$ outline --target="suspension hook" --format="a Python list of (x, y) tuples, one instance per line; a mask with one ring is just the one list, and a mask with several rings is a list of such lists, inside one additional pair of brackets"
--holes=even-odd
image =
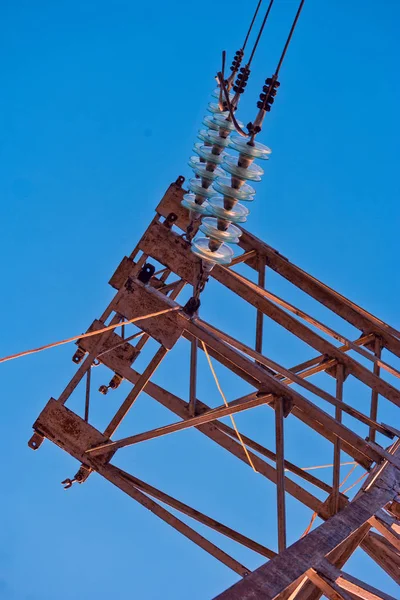
[(64, 485), (64, 489), (66, 490), (72, 487), (72, 486), (76, 481), (76, 479), (75, 478), (71, 480), (69, 477), (61, 482), (62, 485)]

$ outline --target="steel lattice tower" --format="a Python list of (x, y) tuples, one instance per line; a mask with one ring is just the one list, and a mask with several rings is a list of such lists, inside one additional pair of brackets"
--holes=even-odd
[[(81, 465), (73, 480), (65, 480), (65, 486), (85, 482), (92, 471), (99, 474), (227, 566), (243, 579), (217, 597), (223, 599), (315, 600), (323, 595), (333, 600), (386, 600), (390, 597), (343, 571), (345, 564), (359, 546), (388, 574), (400, 584), (400, 430), (378, 421), (378, 400), (400, 406), (400, 391), (381, 376), (383, 371), (400, 376), (390, 364), (390, 354), (400, 357), (400, 333), (292, 263), (279, 252), (244, 229), (239, 243), (243, 252), (228, 266), (215, 265), (209, 276), (255, 309), (256, 341), (253, 349), (201, 319), (199, 315), (178, 303), (181, 291), (197, 283), (201, 264), (182, 235), (188, 226), (189, 214), (181, 205), (184, 179), (180, 177), (169, 188), (157, 207), (155, 216), (131, 255), (123, 259), (109, 282), (117, 292), (104, 313), (89, 326), (88, 333), (132, 320), (139, 332), (128, 338), (120, 328), (80, 339), (74, 360), (80, 366), (58, 399), (50, 399), (34, 424), (34, 433), (28, 444), (36, 451), (46, 437), (76, 459)], [(114, 455), (124, 447), (193, 427), (244, 463), (251, 462), (258, 473), (276, 485), (278, 553), (245, 536), (113, 465)], [(333, 482), (329, 485), (285, 458), (284, 431), (286, 418), (297, 419), (332, 444)], [(203, 351), (252, 386), (253, 393), (212, 410), (196, 396), (197, 355)], [(265, 289), (265, 269), (273, 271), (359, 330), (359, 337), (350, 341), (308, 314)], [(116, 388), (123, 379), (134, 386), (103, 432), (90, 423), (90, 371), (99, 362), (110, 370), (110, 388)], [(143, 391), (178, 417), (175, 424), (120, 439), (113, 433)], [(262, 353), (263, 323), (265, 316), (311, 348), (301, 364), (286, 369)], [(190, 354), (190, 392), (186, 401), (150, 380), (157, 367), (182, 337)], [(263, 406), (268, 407), (275, 422), (275, 449), (268, 449), (220, 421), (222, 417)], [(263, 556), (268, 561), (253, 573), (166, 509), (164, 504)], [(324, 522), (287, 548), (285, 495), (290, 494)], [(369, 472), (352, 502), (339, 490), (341, 450)], [(348, 375), (354, 377), (370, 392), (370, 405), (362, 412), (342, 399)], [(141, 373), (134, 369), (137, 357), (149, 339), (157, 341), (158, 350)], [(82, 395), (82, 417), (66, 407), (67, 400), (85, 376), (87, 393)], [(311, 381), (318, 372), (336, 379), (336, 395)], [(343, 413), (355, 418), (365, 430), (364, 437), (342, 424)], [(293, 481), (291, 472), (324, 493), (324, 501)], [(257, 274), (258, 285), (234, 270), (239, 262)], [(336, 408), (333, 417), (309, 397), (310, 393)], [(376, 432), (388, 439), (387, 446), (376, 444)]]

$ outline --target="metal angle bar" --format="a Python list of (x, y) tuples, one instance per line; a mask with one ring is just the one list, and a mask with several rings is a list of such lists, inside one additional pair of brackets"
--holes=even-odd
[(234, 272), (217, 265), (212, 270), (213, 277), (257, 308), (261, 310), (276, 322), (323, 354), (327, 355), (343, 363), (350, 373), (371, 388), (375, 390), (398, 406), (400, 406), (400, 391), (385, 381), (377, 377), (357, 361), (343, 353), (335, 346), (265, 297), (255, 284)]
[[(182, 279), (174, 288), (168, 297), (173, 300), (177, 298), (185, 286), (185, 283)], [(141, 338), (137, 344), (136, 344), (135, 348), (140, 352), (146, 344), (151, 338), (149, 334), (143, 331)], [(165, 289), (161, 289), (159, 293), (165, 293)], [(168, 273), (171, 271), (166, 271), (163, 276)], [(161, 281), (163, 277), (160, 278)]]
[[(262, 353), (263, 339), (263, 327), (264, 315), (261, 310), (257, 310), (256, 323), (256, 333), (255, 350), (260, 353)], [(265, 270), (266, 266), (264, 257), (259, 255), (258, 258), (258, 286), (264, 289), (265, 287)]]
[(325, 559), (318, 564), (318, 571), (332, 581), (334, 581), (341, 589), (350, 593), (353, 599), (353, 593), (358, 600), (395, 600), (394, 598), (358, 579), (342, 571), (331, 563), (329, 560)]
[(230, 365), (236, 365), (241, 369), (244, 379), (254, 386), (264, 391), (289, 398), (299, 409), (328, 427), (333, 433), (346, 441), (354, 448), (373, 461), (379, 461), (384, 452), (374, 448), (362, 438), (343, 425), (336, 422), (336, 420), (297, 392), (278, 381), (267, 372), (221, 340), (216, 337), (203, 327), (200, 320), (188, 322), (187, 327), (188, 331), (203, 341), (209, 347), (214, 349), (219, 356), (218, 360), (230, 368)]
[(400, 555), (387, 540), (378, 534), (371, 532), (363, 541), (361, 545), (362, 549), (391, 577), (394, 581), (400, 585)]
[[(264, 369), (262, 369), (238, 353), (234, 351), (233, 360), (222, 360), (231, 370), (240, 374), (246, 380), (256, 387), (260, 388), (260, 382), (263, 381), (263, 386), (272, 384), (276, 391), (277, 395), (291, 395), (295, 394), (297, 398), (301, 400), (302, 408), (295, 407), (293, 411), (296, 416), (311, 426), (319, 433), (332, 441), (338, 433), (337, 425), (331, 417), (298, 394), (279, 383), (280, 382), (268, 375)], [(360, 442), (360, 438), (342, 426), (339, 430), (345, 437), (349, 435), (357, 442), (349, 445), (345, 439), (343, 449), (351, 455), (363, 466), (368, 468), (372, 461), (377, 459), (376, 457), (381, 455), (381, 451), (377, 447), (375, 456), (371, 453), (371, 449), (364, 441)], [(195, 324), (187, 319), (183, 314), (179, 314), (179, 319), (184, 320), (184, 326), (188, 329)], [(225, 355), (228, 348), (232, 357), (232, 349), (225, 344), (220, 344), (219, 349), (223, 348)], [(359, 452), (356, 448), (357, 443), (361, 444), (366, 447), (366, 451)], [(216, 352), (216, 357), (221, 361), (221, 353)], [(256, 368), (257, 378), (253, 376)], [(213, 351), (210, 347), (210, 351), (213, 356)]]
[(380, 357), (375, 356), (363, 348), (358, 346), (348, 339), (305, 312), (274, 294), (264, 289), (264, 286), (259, 283), (258, 287), (263, 296), (282, 307), (298, 316), (307, 322), (348, 347), (361, 355), (368, 360), (378, 365), (394, 376), (400, 379), (400, 372), (389, 364), (381, 360)]
[(276, 450), (277, 484), (277, 511), (278, 533), (278, 549), (279, 553), (284, 551), (286, 548), (286, 520), (285, 497), (284, 457), (284, 426), (283, 405), (284, 399), (281, 397), (275, 401), (275, 428)]
[[(327, 439), (333, 442), (335, 438), (335, 434), (330, 427), (323, 424), (323, 418), (326, 414), (317, 407), (310, 403), (317, 413), (309, 414), (310, 411), (302, 410), (295, 406), (292, 411), (294, 415), (308, 425), (318, 433)], [(350, 444), (343, 440), (342, 442), (343, 450), (352, 457), (362, 466), (368, 470), (371, 465), (373, 459), (368, 458), (357, 450)], [(248, 374), (244, 371), (236, 366), (233, 362), (223, 361), (231, 370), (248, 380)], [(132, 370), (128, 368), (126, 372), (120, 372), (128, 381), (132, 381)], [(209, 346), (209, 354), (221, 362), (221, 355), (216, 352)], [(103, 361), (111, 368), (113, 368), (113, 362), (108, 356), (107, 361)], [(192, 339), (192, 336), (184, 333), (185, 337), (189, 336), (188, 339)], [(278, 395), (282, 395), (283, 390), (281, 388)], [(185, 418), (191, 415), (185, 413)], [(260, 369), (264, 375), (265, 371)]]
[(197, 372), (197, 341), (194, 337), (191, 341), (190, 367), (190, 374), (189, 397), (189, 409), (190, 415), (194, 417), (196, 413), (196, 394)]
[[(318, 433), (333, 443), (337, 433), (332, 428), (332, 423), (330, 420), (328, 425), (325, 419), (326, 413), (316, 406), (307, 400), (306, 402), (309, 403), (310, 407), (301, 407), (294, 404), (291, 413)], [(249, 368), (245, 369), (232, 360), (227, 360), (221, 352), (208, 345), (208, 353), (215, 359), (248, 382), (252, 385), (261, 389), (267, 387), (266, 383), (262, 386), (260, 381), (254, 382), (249, 375)], [(359, 463), (364, 469), (369, 469), (374, 459), (368, 457), (364, 454), (360, 452), (351, 444), (343, 439), (343, 449)], [(287, 388), (288, 393), (284, 393), (285, 385), (282, 390), (276, 391), (276, 395), (284, 395), (290, 399), (291, 388)], [(263, 379), (264, 374), (268, 374), (265, 369), (258, 367), (262, 374), (261, 379)], [(274, 378), (274, 383), (279, 383), (278, 379)], [(252, 361), (250, 364), (256, 366)]]
[[(187, 418), (189, 416), (187, 403), (176, 396), (153, 383), (149, 382), (145, 388), (145, 392), (159, 402), (183, 418)], [(217, 430), (212, 423), (206, 423), (197, 427), (201, 432), (234, 455), (248, 465), (249, 463), (241, 444), (236, 441), (229, 436)], [(287, 492), (314, 511), (323, 516), (325, 510), (321, 501), (299, 485), (286, 477), (285, 484)], [(274, 483), (276, 483), (276, 469), (251, 452), (250, 454), (251, 458), (259, 473)], [(123, 376), (127, 379), (134, 382), (139, 376), (132, 368), (124, 370)]]
[(379, 517), (375, 515), (370, 519), (370, 523), (400, 554), (400, 536), (388, 525), (382, 521)]
[(179, 279), (170, 283), (165, 285), (166, 286), (159, 288), (155, 288), (162, 293), (166, 293), (175, 289), (181, 282), (181, 280)]
[[(285, 470), (297, 475), (313, 485), (330, 494), (332, 491), (332, 487), (310, 473), (304, 470), (293, 463), (285, 459), (284, 464)], [(273, 452), (247, 436), (241, 433), (241, 437), (246, 446), (254, 450), (260, 454), (276, 462), (276, 453)], [(226, 424), (218, 422), (213, 422), (212, 425), (222, 432), (227, 434), (234, 439), (237, 438), (235, 431)]]
[(315, 570), (312, 569), (307, 572), (307, 576), (324, 594), (329, 600), (354, 600), (346, 591), (342, 589), (333, 581), (332, 581), (323, 574)]
[[(177, 284), (174, 287), (174, 288), (168, 297), (173, 300), (177, 298), (185, 286), (185, 282), (182, 280), (179, 282), (173, 282)], [(149, 334), (143, 331), (139, 334), (141, 338), (135, 347), (139, 353), (151, 338)], [(168, 276), (172, 271), (168, 270), (163, 273), (163, 274), (159, 281), (161, 281)], [(162, 293), (167, 293), (171, 290), (165, 290), (165, 288), (161, 288), (159, 291)]]
[[(326, 556), (332, 565), (333, 564), (335, 568), (341, 569), (366, 537), (371, 527), (368, 522), (359, 528), (356, 532), (352, 534), (341, 544)], [(320, 589), (308, 580), (304, 580), (303, 584), (296, 597), (296, 600), (319, 600), (322, 595)], [(279, 600), (283, 600), (279, 594)]]
[[(388, 349), (400, 356), (400, 332), (353, 302), (303, 270), (283, 256), (276, 250), (246, 230), (241, 228), (243, 232), (238, 244), (246, 252), (254, 251), (265, 256), (267, 266), (325, 306), (362, 331), (373, 331), (384, 339), (385, 345)], [(183, 230), (187, 229), (188, 215), (183, 212), (180, 203), (184, 190), (177, 190), (176, 185), (172, 183), (156, 209), (164, 218), (172, 211), (177, 213), (179, 217), (177, 224)], [(250, 266), (256, 269), (256, 265), (251, 261)]]
[[(378, 394), (376, 390), (372, 390), (371, 395), (370, 417), (374, 420), (378, 419), (377, 418), (378, 412)], [(379, 358), (381, 357), (382, 344), (380, 338), (376, 337), (374, 344), (374, 352), (376, 357)], [(380, 374), (380, 367), (378, 363), (374, 363), (373, 371), (374, 375), (379, 376)], [(375, 441), (375, 432), (373, 428), (370, 428), (369, 437), (371, 441)]]
[[(260, 354), (241, 342), (239, 342), (227, 334), (202, 320), (202, 325), (207, 328), (232, 346), (244, 352), (253, 358), (259, 363), (263, 364), (271, 369), (281, 376), (277, 377), (274, 372), (274, 377), (283, 383), (289, 385), (295, 383), (337, 407), (339, 406), (339, 400), (318, 386), (303, 380), (309, 375), (307, 370), (298, 375), (291, 370)], [(372, 428), (377, 430), (388, 437), (393, 438), (393, 434), (383, 426), (349, 405), (340, 401), (340, 409)]]
[(99, 465), (96, 470), (105, 478), (128, 495), (188, 538), (242, 577), (248, 575), (250, 571), (244, 566), (191, 528), (134, 486), (118, 473), (118, 469), (112, 465)]
[(91, 368), (89, 368), (87, 372), (86, 389), (85, 399), (85, 403), (84, 420), (88, 423), (89, 417), (90, 398), (91, 378)]
[[(337, 364), (337, 360), (333, 359), (327, 360), (326, 355), (320, 354), (314, 358), (299, 364), (289, 369), (289, 370), (301, 375), (303, 375), (303, 371), (307, 370), (307, 376), (323, 371)], [(365, 345), (374, 339), (373, 333), (368, 335), (362, 336), (353, 342), (354, 344), (361, 345)], [(345, 345), (337, 347), (341, 351), (346, 352), (350, 351), (350, 347)], [(311, 369), (312, 366), (315, 369)]]
[(349, 574), (342, 571), (339, 578), (337, 580), (338, 585), (345, 590), (356, 596), (359, 600), (396, 600), (394, 597), (368, 584)]
[[(395, 572), (400, 573), (400, 560), (398, 563), (397, 570), (388, 558), (383, 555), (381, 551), (376, 552), (375, 548), (371, 544), (375, 543), (374, 533), (370, 533), (371, 525), (368, 521), (357, 531), (348, 538), (334, 550), (328, 554), (329, 561), (334, 564), (335, 568), (341, 569), (360, 544), (375, 561), (393, 577)], [(315, 586), (312, 582), (303, 580), (301, 588), (296, 596), (296, 600), (319, 600), (322, 594), (319, 588)], [(286, 592), (284, 592), (277, 597), (277, 600), (289, 600), (286, 596)], [(374, 469), (377, 478), (385, 467), (384, 466)], [(380, 537), (385, 544), (387, 541)]]
[[(335, 440), (335, 437), (330, 429), (323, 426), (319, 421), (312, 418), (306, 413), (299, 411), (294, 407), (294, 412), (298, 418), (299, 418), (309, 425), (319, 433), (331, 441)], [(359, 463), (367, 469), (371, 463), (367, 461), (361, 454), (355, 455), (351, 448), (347, 443), (343, 441), (343, 450), (351, 455), (353, 453), (354, 458), (356, 458)], [(108, 367), (113, 370), (117, 367), (115, 366), (112, 351), (105, 356), (103, 357), (102, 362)], [(127, 380), (132, 381), (129, 377), (132, 372), (129, 369), (128, 376), (124, 375)], [(191, 340), (192, 336), (184, 332), (184, 336)], [(230, 363), (230, 368), (235, 370), (234, 366)], [(120, 364), (118, 361), (118, 369), (121, 370)], [(209, 352), (214, 356), (212, 348)], [(218, 355), (215, 353), (215, 357), (219, 359)], [(241, 370), (239, 374), (242, 374)], [(120, 375), (123, 375), (122, 371)], [(307, 479), (307, 476), (303, 477)]]
[(143, 481), (125, 472), (118, 468), (118, 472), (140, 490), (184, 514), (205, 525), (225, 536), (241, 544), (267, 558), (273, 558), (277, 554), (268, 548), (230, 528), (216, 520), (209, 517), (203, 513), (189, 506)]
[(232, 402), (227, 406), (223, 405), (194, 417), (175, 423), (141, 433), (130, 436), (96, 447), (88, 449), (86, 453), (95, 455), (114, 450), (152, 439), (157, 438), (179, 431), (185, 430), (205, 423), (250, 409), (261, 405), (271, 399), (271, 395), (263, 395), (252, 399), (245, 396)]
[(148, 382), (163, 359), (166, 355), (168, 351), (165, 347), (161, 346), (140, 377), (135, 386), (120, 407), (104, 431), (104, 435), (107, 437), (111, 437), (118, 427)]
[(350, 323), (362, 331), (373, 331), (382, 337), (386, 347), (400, 357), (400, 332), (365, 310), (297, 266), (284, 257), (277, 251), (244, 229), (241, 237), (240, 244), (245, 250), (254, 249), (266, 256), (267, 265), (283, 277)]
[[(97, 335), (98, 339), (95, 345), (82, 364), (76, 372), (59, 397), (58, 400), (61, 404), (65, 404), (67, 400), (80, 382), (86, 373), (91, 367), (99, 351), (113, 331), (112, 331)], [(110, 322), (111, 325), (120, 322), (121, 318), (119, 315), (115, 315)], [(114, 298), (109, 306), (113, 305), (115, 298)]]
[(234, 257), (229, 265), (229, 267), (245, 262), (251, 258), (255, 257), (256, 256), (256, 252), (255, 250), (251, 250), (249, 251), (244, 253), (238, 256)]
[[(188, 404), (180, 398), (157, 385), (149, 381), (144, 389), (145, 393), (152, 397), (161, 404), (179, 416), (183, 419), (189, 418)], [(202, 425), (198, 426), (199, 431), (248, 465), (248, 460), (241, 445), (227, 434), (220, 431), (211, 423), (207, 423)], [(286, 491), (313, 511), (325, 518), (327, 514), (322, 502), (312, 494), (287, 477), (285, 485)], [(256, 455), (250, 452), (252, 460), (256, 467), (259, 473), (274, 483), (276, 483), (276, 469)], [(124, 368), (120, 369), (120, 374), (128, 381), (135, 385), (141, 375), (128, 365)], [(113, 352), (104, 356), (104, 364), (113, 370)], [(209, 408), (201, 402), (204, 408)]]
[(383, 507), (397, 495), (400, 482), (400, 469), (392, 465), (388, 465), (380, 475), (374, 486), (361, 494), (340, 512), (302, 538), (276, 557), (256, 570), (244, 580), (238, 583), (218, 596), (218, 600), (255, 600), (259, 598), (265, 600), (272, 600), (311, 568), (317, 568), (322, 559), (366, 523), (379, 509)]
[[(340, 475), (341, 451), (341, 443), (339, 438), (337, 438), (334, 443), (333, 468), (333, 484), (332, 503), (335, 514), (339, 509), (339, 497)], [(338, 364), (336, 368), (336, 396), (338, 401), (342, 403), (343, 396), (344, 374), (344, 368), (342, 364)], [(342, 412), (341, 407), (337, 404), (335, 411), (335, 419), (340, 422), (342, 421)]]

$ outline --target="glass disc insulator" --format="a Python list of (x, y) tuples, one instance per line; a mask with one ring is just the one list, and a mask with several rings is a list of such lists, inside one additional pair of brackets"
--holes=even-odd
[(201, 259), (206, 260), (212, 263), (224, 264), (228, 264), (231, 262), (234, 252), (227, 244), (223, 244), (216, 250), (212, 252), (209, 248), (209, 238), (198, 238), (192, 241), (191, 249), (193, 253), (201, 258)]
[(214, 216), (230, 221), (234, 223), (244, 223), (247, 219), (249, 211), (246, 207), (239, 203), (234, 206), (231, 210), (227, 210), (224, 205), (224, 198), (220, 196), (213, 196), (208, 202), (208, 212)]
[(201, 196), (205, 198), (209, 198), (214, 195), (214, 192), (212, 188), (207, 189), (201, 186), (201, 181), (198, 179), (190, 179), (188, 185), (189, 188), (191, 192), (192, 192), (196, 195)]
[(245, 138), (238, 136), (232, 136), (229, 142), (229, 146), (244, 155), (253, 158), (259, 158), (264, 160), (269, 159), (271, 153), (271, 149), (264, 145), (258, 142), (254, 142), (254, 146), (250, 146), (247, 142)]
[(255, 164), (251, 164), (246, 168), (237, 166), (237, 158), (229, 155), (225, 155), (222, 165), (221, 165), (223, 169), (232, 175), (242, 180), (250, 180), (256, 182), (261, 181), (261, 177), (264, 172), (262, 168)]
[(197, 175), (202, 178), (207, 180), (214, 181), (218, 177), (224, 174), (223, 173), (222, 169), (218, 167), (215, 168), (213, 172), (206, 169), (206, 163), (200, 162), (199, 156), (194, 156), (189, 159), (188, 163)]
[[(221, 128), (227, 130), (231, 132), (235, 130), (235, 127), (232, 121), (226, 119), (230, 115), (228, 114), (230, 113), (226, 112), (215, 113), (213, 119), (214, 117), (214, 122)], [(243, 126), (242, 123), (238, 121), (238, 123), (242, 129)]]
[(188, 193), (183, 196), (183, 199), (180, 204), (190, 211), (193, 211), (202, 215), (209, 215), (209, 206), (206, 200), (200, 205), (195, 202), (195, 194)]
[(215, 164), (221, 164), (224, 157), (225, 153), (218, 155), (212, 153), (212, 148), (204, 145), (200, 143), (195, 143), (193, 149), (200, 157), (204, 159), (208, 162), (211, 162)]
[(240, 229), (234, 225), (230, 224), (226, 230), (222, 230), (218, 229), (218, 222), (217, 218), (211, 217), (204, 217), (201, 222), (200, 229), (204, 234), (213, 239), (226, 243), (237, 244), (242, 233)]
[(239, 189), (231, 187), (231, 179), (226, 177), (222, 178), (218, 178), (213, 184), (214, 190), (223, 195), (240, 201), (244, 201), (249, 202), (254, 200), (255, 192), (254, 188), (247, 184), (245, 184)]
[(203, 120), (203, 124), (207, 127), (212, 130), (218, 131), (219, 128), (216, 122), (214, 122), (213, 117), (208, 115), (206, 115)]
[[(212, 95), (214, 98), (218, 98), (219, 100), (220, 94), (220, 88), (216, 88), (213, 92)], [(235, 93), (233, 92), (229, 92), (229, 99), (232, 100), (233, 100)], [(225, 100), (225, 96), (223, 92), (222, 93), (222, 99)]]
[(208, 130), (199, 130), (198, 137), (204, 141), (210, 144), (214, 144), (220, 147), (226, 148), (229, 144), (229, 139), (219, 136), (218, 131)]
[(229, 112), (227, 111), (221, 111), (220, 106), (219, 108), (219, 103), (210, 102), (207, 107), (207, 110), (211, 113), (215, 115), (216, 114), (221, 114), (226, 116), (224, 117), (228, 116)]

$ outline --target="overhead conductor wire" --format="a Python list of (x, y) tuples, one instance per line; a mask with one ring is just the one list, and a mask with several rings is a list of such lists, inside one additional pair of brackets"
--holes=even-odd
[(269, 88), (262, 103), (261, 104), (260, 109), (253, 126), (252, 127), (251, 135), (249, 143), (251, 145), (254, 141), (255, 135), (261, 131), (261, 126), (269, 105), (271, 102), (271, 98), (276, 92), (277, 85), (279, 85), (278, 80), (279, 73), (281, 68), (294, 32), (303, 7), (305, 0), (301, 0), (284, 47), (274, 73), (269, 83)]
[[(221, 88), (220, 101), (223, 95), (227, 109), (229, 112), (229, 117), (235, 127), (237, 133), (246, 138), (248, 135), (240, 126), (235, 117), (234, 111), (237, 107), (238, 102), (241, 92), (237, 92), (232, 102), (229, 97), (227, 81), (224, 78), (224, 66), (225, 62), (223, 56), (223, 66), (221, 71), (217, 75), (217, 80)], [(265, 14), (249, 57), (242, 75), (247, 74), (246, 80), (250, 73), (250, 67), (259, 43), (264, 31), (265, 26), (269, 16), (274, 0), (270, 0), (270, 1)], [(259, 2), (254, 16), (243, 46), (243, 51), (246, 44), (256, 16), (262, 2)]]
[(242, 46), (242, 50), (244, 51), (246, 47), (249, 37), (253, 27), (255, 21), (263, 0), (259, 0), (254, 14), (248, 30), (243, 44)]

